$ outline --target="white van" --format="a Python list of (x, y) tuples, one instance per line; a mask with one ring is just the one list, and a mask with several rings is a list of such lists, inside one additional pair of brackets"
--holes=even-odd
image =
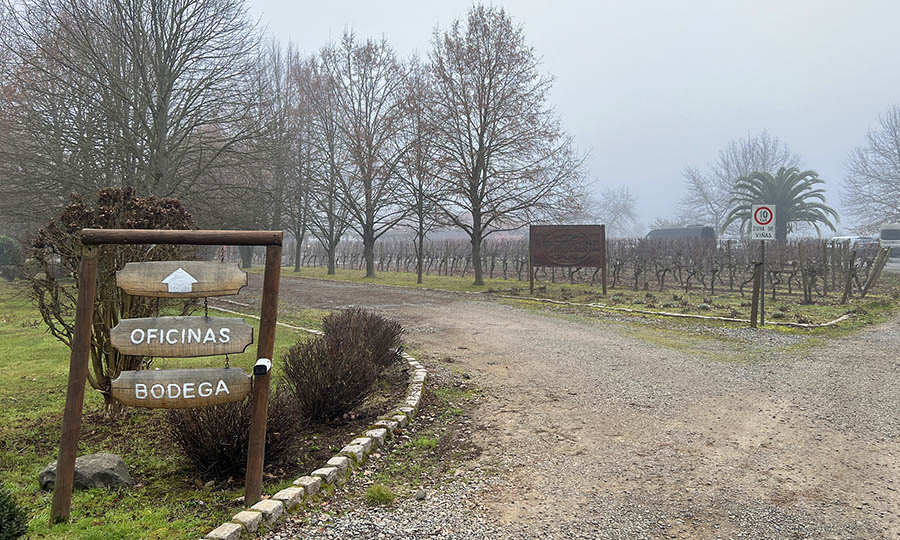
[(886, 247), (892, 249), (889, 256), (892, 258), (900, 258), (900, 223), (891, 223), (889, 224), (883, 224), (881, 228), (879, 240), (881, 247)]

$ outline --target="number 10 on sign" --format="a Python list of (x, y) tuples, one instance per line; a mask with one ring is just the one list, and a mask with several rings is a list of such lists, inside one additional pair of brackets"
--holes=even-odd
[(775, 240), (776, 236), (775, 227), (776, 220), (775, 205), (763, 204), (765, 205), (752, 205), (751, 210), (751, 240), (759, 240), (764, 241), (771, 240)]

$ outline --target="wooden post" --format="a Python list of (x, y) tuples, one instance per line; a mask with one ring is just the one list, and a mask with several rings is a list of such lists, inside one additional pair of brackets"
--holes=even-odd
[[(252, 408), (247, 467), (245, 483), (245, 506), (251, 506), (261, 499), (268, 401), (270, 381), (270, 373), (260, 376), (255, 376), (251, 398)], [(267, 246), (262, 300), (257, 358), (273, 359), (282, 249), (280, 245)]]
[(751, 328), (757, 328), (758, 324), (758, 315), (759, 301), (761, 292), (760, 288), (761, 280), (762, 267), (761, 263), (755, 263), (754, 267), (753, 288), (751, 303), (751, 312), (750, 316)]
[(882, 248), (879, 252), (876, 262), (871, 274), (868, 279), (861, 294), (861, 298), (865, 297), (871, 288), (877, 281), (879, 279), (884, 267), (887, 262), (890, 248)]
[(759, 309), (759, 322), (760, 326), (765, 326), (765, 304), (766, 288), (765, 281), (766, 265), (765, 250), (766, 240), (761, 240), (761, 257), (762, 261), (761, 265)]
[(804, 303), (812, 303), (812, 292), (809, 286), (809, 280), (807, 274), (804, 254), (801, 242), (798, 242), (798, 259), (800, 267), (801, 281), (803, 289)]
[(828, 296), (828, 270), (829, 266), (828, 259), (828, 248), (827, 241), (823, 241), (822, 248), (823, 255), (822, 272), (823, 278), (822, 282), (823, 292), (823, 296)]
[(78, 294), (74, 333), (72, 339), (66, 401), (63, 418), (55, 484), (51, 509), (51, 523), (68, 521), (70, 513), (75, 463), (82, 418), (84, 395), (90, 355), (98, 258), (98, 248), (94, 246), (84, 246), (82, 253), (82, 259), (80, 264)]
[(608, 269), (607, 250), (607, 240), (606, 233), (605, 224), (601, 225), (602, 231), (602, 255), (603, 261), (601, 269), (602, 291), (602, 295), (605, 296), (607, 295), (607, 273)]
[(856, 252), (857, 251), (853, 250), (850, 256), (846, 271), (846, 274), (844, 290), (841, 302), (841, 304), (845, 304), (848, 300), (850, 296), (851, 292), (853, 271), (854, 269), (856, 256)]

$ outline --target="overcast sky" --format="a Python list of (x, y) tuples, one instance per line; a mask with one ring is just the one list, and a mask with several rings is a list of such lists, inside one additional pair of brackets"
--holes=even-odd
[[(686, 165), (706, 166), (728, 140), (766, 129), (801, 156), (803, 167), (814, 169), (828, 182), (830, 204), (839, 207), (839, 190), (849, 152), (863, 142), (867, 130), (891, 104), (900, 104), (900, 42), (898, 38), (899, 1), (773, 0), (721, 1), (547, 1), (509, 0), (495, 2), (525, 27), (526, 37), (543, 59), (543, 70), (556, 78), (551, 100), (579, 147), (590, 152), (588, 168), (597, 190), (626, 184), (639, 198), (640, 221), (648, 225), (655, 217), (671, 215), (683, 192), (681, 172)], [(471, 1), (331, 1), (250, 0), (252, 12), (274, 37), (312, 53), (350, 27), (361, 37), (386, 37), (401, 57), (417, 52), (426, 57), (435, 25), (446, 28), (453, 20), (464, 16)]]

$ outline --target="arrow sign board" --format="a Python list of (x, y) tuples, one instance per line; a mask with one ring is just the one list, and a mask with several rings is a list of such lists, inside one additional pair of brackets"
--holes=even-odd
[(775, 227), (776, 220), (775, 205), (752, 205), (751, 210), (751, 240), (759, 240), (764, 241), (775, 240), (776, 236)]
[(241, 353), (253, 342), (253, 329), (243, 319), (219, 317), (186, 317), (166, 317), (123, 319), (110, 332), (111, 343), (122, 354), (140, 356), (177, 357), (194, 357)]
[(200, 369), (130, 371), (123, 371), (117, 379), (111, 381), (111, 396), (127, 406), (151, 408), (190, 408), (227, 403), (242, 400), (251, 390), (250, 376), (241, 368), (204, 368)]
[(150, 262), (128, 263), (123, 269), (117, 272), (117, 285), (128, 294), (140, 296), (171, 297), (201, 297), (231, 295), (236, 294), (247, 284), (247, 274), (239, 269), (236, 263), (226, 263), (195, 261), (158, 261)]

